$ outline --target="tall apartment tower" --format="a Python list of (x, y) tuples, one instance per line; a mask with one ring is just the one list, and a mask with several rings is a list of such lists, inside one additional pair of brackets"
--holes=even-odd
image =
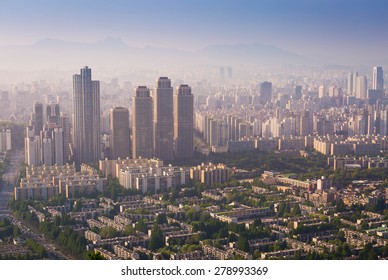
[(63, 152), (64, 162), (65, 162), (69, 161), (71, 156), (71, 151), (70, 147), (71, 143), (71, 133), (70, 120), (68, 114), (64, 113), (61, 113), (60, 118), (60, 125), (63, 131), (63, 138), (64, 154)]
[(327, 96), (327, 92), (325, 87), (322, 85), (321, 84), (318, 88), (318, 94), (319, 98), (323, 98)]
[(33, 112), (33, 119), (35, 135), (39, 135), (40, 133), (43, 129), (44, 121), (43, 104), (40, 102), (36, 102), (34, 103)]
[(133, 96), (132, 107), (132, 157), (135, 158), (141, 157), (144, 158), (152, 158), (154, 155), (153, 120), (153, 108), (152, 110), (153, 103), (152, 98), (150, 95), (150, 90), (145, 86), (139, 86), (136, 90), (135, 96)]
[(300, 136), (305, 136), (312, 135), (313, 133), (313, 116), (311, 112), (303, 110), (297, 113), (298, 120), (297, 121), (299, 125), (298, 127)]
[(384, 87), (384, 82), (383, 71), (382, 67), (378, 66), (375, 66), (374, 68), (373, 66), (372, 84), (372, 89), (376, 90), (380, 90), (383, 91)]
[(173, 158), (173, 89), (171, 86), (171, 80), (166, 77), (160, 77), (157, 81), (157, 87), (153, 93), (153, 104), (154, 112), (153, 110), (154, 122), (154, 152), (156, 157), (164, 161), (171, 161)]
[(357, 83), (357, 79), (359, 75), (358, 76), (358, 72), (354, 72), (353, 75), (353, 87), (352, 85), (353, 92), (352, 96), (355, 96), (356, 94)]
[(53, 164), (62, 165), (64, 165), (65, 161), (64, 156), (64, 139), (63, 134), (64, 136), (63, 129), (61, 128), (54, 128), (52, 132), (53, 148), (53, 160), (54, 158)]
[(99, 81), (92, 81), (91, 76), (91, 69), (86, 66), (81, 70), (79, 75), (77, 74), (73, 75), (73, 144), (75, 151), (75, 161), (77, 165), (84, 163), (92, 163), (97, 162), (100, 158), (100, 88)]
[(174, 150), (175, 158), (191, 158), (193, 155), (194, 143), (193, 145), (194, 118), (194, 114), (193, 105), (194, 100), (193, 95), (191, 92), (191, 88), (187, 85), (180, 85), (177, 89), (176, 93), (174, 96)]
[(117, 159), (119, 158), (124, 159), (130, 156), (130, 144), (129, 121), (129, 112), (127, 108), (121, 107), (117, 107), (110, 110), (110, 143), (112, 159)]

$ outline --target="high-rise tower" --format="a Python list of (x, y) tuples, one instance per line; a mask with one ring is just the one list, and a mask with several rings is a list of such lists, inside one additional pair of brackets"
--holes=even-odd
[(364, 101), (367, 97), (367, 79), (365, 75), (359, 75), (361, 76), (357, 76), (356, 80), (355, 97), (358, 99), (364, 99)]
[(64, 162), (69, 161), (71, 156), (71, 151), (70, 147), (71, 141), (71, 133), (70, 122), (68, 114), (64, 113), (61, 113), (60, 118), (60, 125), (63, 131), (63, 138), (64, 152), (63, 156), (64, 158)]
[(353, 78), (353, 73), (351, 72), (348, 73), (347, 84), (347, 95), (349, 96), (353, 95), (353, 83), (354, 85)]
[(47, 124), (49, 128), (53, 128), (61, 126), (60, 125), (60, 108), (59, 103), (51, 103), (46, 105), (46, 124)]
[(261, 104), (265, 105), (266, 103), (271, 102), (272, 96), (272, 83), (266, 81), (260, 84), (260, 96)]
[(173, 89), (171, 86), (171, 80), (166, 77), (160, 77), (157, 81), (157, 88), (153, 91), (154, 113), (153, 111), (154, 119), (154, 148), (155, 156), (160, 159), (166, 161), (171, 161), (173, 158)]
[(130, 144), (129, 121), (129, 112), (127, 108), (117, 107), (110, 110), (110, 133), (111, 149), (112, 159), (116, 159), (119, 158), (123, 159), (130, 156)]
[(100, 157), (100, 90), (99, 81), (91, 81), (91, 69), (86, 66), (81, 71), (79, 75), (77, 74), (73, 75), (73, 143), (75, 151), (75, 158), (76, 164), (97, 162)]
[(146, 158), (151, 158), (154, 156), (153, 147), (154, 143), (153, 134), (153, 121), (152, 100), (149, 89), (145, 86), (139, 86), (136, 90), (135, 96), (133, 97), (132, 106), (132, 157), (135, 158), (141, 157)]
[(180, 85), (174, 97), (174, 149), (176, 158), (191, 158), (193, 155), (193, 150), (194, 146), (193, 141), (193, 124), (194, 120), (193, 103), (193, 96), (191, 92), (191, 88), (187, 85)]
[(380, 90), (383, 91), (384, 87), (384, 82), (383, 71), (382, 67), (378, 66), (375, 66), (374, 68), (373, 66), (372, 84), (372, 89), (376, 90)]
[(33, 121), (35, 133), (35, 135), (39, 135), (40, 133), (43, 129), (44, 121), (43, 104), (40, 102), (36, 102), (34, 103), (33, 112)]

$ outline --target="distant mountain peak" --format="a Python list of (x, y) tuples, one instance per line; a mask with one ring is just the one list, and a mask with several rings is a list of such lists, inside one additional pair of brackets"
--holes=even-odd
[(113, 37), (109, 36), (105, 38), (96, 42), (96, 44), (108, 45), (113, 46), (111, 45), (115, 45), (120, 46), (118, 45), (124, 46), (128, 46), (122, 39), (118, 37)]

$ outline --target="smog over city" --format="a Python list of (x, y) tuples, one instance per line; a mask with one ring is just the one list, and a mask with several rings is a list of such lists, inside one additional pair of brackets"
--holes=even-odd
[[(333, 267), (341, 267), (345, 260), (388, 260), (388, 254), (388, 50), (388, 2), (383, 0), (127, 0), (35, 0), (3, 0), (0, 4), (0, 260), (12, 260), (8, 269), (16, 268), (19, 260), (129, 260), (119, 268), (105, 264), (90, 273), (108, 277), (108, 269), (129, 276), (186, 275), (189, 280), (217, 275), (249, 277), (286, 276), (309, 260), (332, 260)], [(357, 275), (354, 262), (346, 262), (351, 277), (364, 275), (368, 270)], [(297, 260), (295, 267), (274, 263), (268, 260)], [(171, 260), (164, 267), (156, 268), (157, 262), (146, 263), (141, 260)], [(303, 280), (323, 263), (317, 262), (301, 275)], [(333, 269), (322, 273), (327, 279), (340, 271)], [(72, 261), (66, 276), (77, 276)], [(217, 260), (214, 266), (195, 260)], [(242, 260), (232, 265), (225, 260)]]

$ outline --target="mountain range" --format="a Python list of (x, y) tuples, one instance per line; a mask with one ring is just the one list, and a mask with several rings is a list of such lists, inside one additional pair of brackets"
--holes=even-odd
[(109, 37), (93, 43), (70, 42), (57, 39), (46, 38), (29, 45), (16, 45), (0, 46), (0, 70), (14, 70), (67, 69), (82, 65), (92, 65), (111, 69), (118, 68), (139, 67), (158, 67), (179, 66), (226, 65), (257, 65), (262, 66), (291, 64), (296, 65), (315, 65), (324, 63), (322, 61), (293, 53), (277, 47), (256, 43), (252, 44), (218, 45), (211, 46), (195, 51), (186, 51), (170, 48), (160, 48), (148, 46), (142, 48), (130, 46), (118, 38)]

